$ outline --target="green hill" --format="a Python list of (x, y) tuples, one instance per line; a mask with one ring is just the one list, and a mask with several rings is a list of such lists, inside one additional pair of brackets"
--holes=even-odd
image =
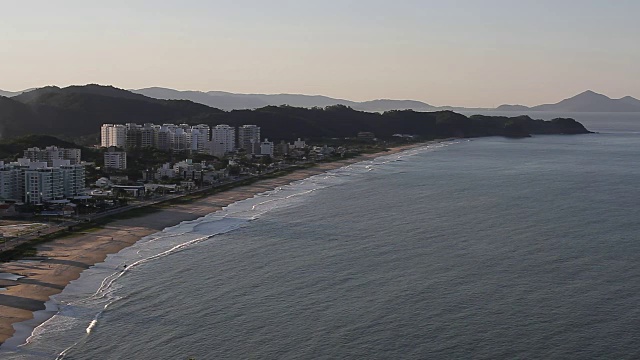
[(254, 110), (237, 110), (228, 112), (185, 100), (164, 100), (154, 99), (110, 86), (87, 85), (63, 88), (49, 87), (38, 89), (10, 98), (0, 97), (0, 135), (3, 140), (29, 134), (47, 134), (68, 139), (97, 135), (103, 123), (153, 122), (157, 124), (168, 123), (207, 124), (211, 126), (224, 123), (234, 126), (246, 124), (256, 124), (262, 128), (262, 135), (273, 140), (290, 140), (299, 137), (317, 139), (321, 138), (352, 137), (361, 131), (370, 131), (380, 138), (388, 138), (397, 133), (419, 135), (426, 138), (445, 137), (469, 137), (499, 135), (511, 136), (514, 129), (529, 134), (584, 133), (588, 132), (582, 125), (572, 120), (546, 122), (524, 117), (513, 118), (478, 116), (469, 117), (450, 111), (427, 112), (399, 111), (376, 113), (357, 111), (349, 107), (338, 105), (321, 108), (298, 108), (287, 106), (269, 106)]

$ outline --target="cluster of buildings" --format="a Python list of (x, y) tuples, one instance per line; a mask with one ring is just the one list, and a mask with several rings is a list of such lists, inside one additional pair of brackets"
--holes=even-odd
[(0, 160), (0, 199), (33, 204), (39, 204), (58, 201), (69, 198), (83, 195), (85, 187), (85, 169), (80, 160), (81, 154), (81, 149), (68, 149), (50, 146), (43, 149), (37, 148), (24, 149), (23, 158), (19, 158), (16, 162), (6, 163)]
[(202, 183), (212, 183), (228, 176), (228, 170), (224, 169), (216, 170), (213, 164), (204, 161), (199, 163), (193, 162), (192, 159), (187, 159), (174, 164), (168, 163), (164, 164), (153, 173), (143, 174), (146, 180), (156, 180), (180, 178), (184, 180), (200, 181)]
[[(61, 201), (70, 198), (84, 195), (85, 183), (85, 167), (79, 163), (79, 149), (62, 149), (54, 150), (52, 146), (43, 150), (32, 148), (25, 151), (24, 157), (15, 162), (7, 163), (0, 161), (0, 200), (11, 200), (28, 204), (40, 204)], [(67, 154), (71, 159), (64, 159), (66, 150)], [(61, 159), (60, 154), (64, 154)]]
[(210, 129), (208, 125), (200, 125), (192, 126), (185, 124), (176, 125), (170, 124), (156, 125), (152, 123), (146, 123), (143, 125), (132, 123), (128, 123), (124, 125), (118, 124), (103, 124), (101, 128), (101, 147), (131, 148), (138, 147), (151, 147), (164, 150), (187, 151), (205, 152), (207, 144), (209, 140)]
[(60, 148), (56, 146), (49, 146), (43, 149), (35, 147), (24, 150), (23, 157), (30, 160), (32, 162), (46, 162), (48, 166), (53, 166), (53, 160), (69, 160), (71, 165), (77, 165), (81, 163), (81, 150), (74, 148)]
[[(267, 155), (272, 156), (279, 148), (267, 139), (261, 140), (260, 127), (253, 125), (244, 125), (236, 128), (223, 124), (212, 127), (202, 124), (193, 126), (185, 124), (176, 125), (170, 124), (156, 125), (152, 123), (147, 123), (140, 125), (133, 123), (125, 124), (103, 124), (101, 130), (101, 146), (110, 149), (105, 157), (105, 164), (107, 164), (107, 156), (116, 161), (118, 149), (129, 149), (137, 147), (148, 147), (179, 152), (184, 151), (208, 154), (221, 157), (242, 148), (247, 154), (256, 155)], [(290, 146), (298, 148), (304, 148), (304, 141), (299, 139), (292, 145), (287, 144), (287, 150)], [(123, 170), (122, 161), (110, 167)]]

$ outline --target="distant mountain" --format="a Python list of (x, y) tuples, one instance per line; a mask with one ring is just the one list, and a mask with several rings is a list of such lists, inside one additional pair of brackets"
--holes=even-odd
[(512, 105), (504, 104), (506, 105), (502, 105), (495, 109), (495, 110), (502, 111), (524, 111), (531, 110), (529, 107), (521, 105)]
[(286, 105), (305, 108), (322, 107), (337, 105), (345, 105), (357, 110), (373, 112), (380, 112), (392, 110), (405, 110), (412, 109), (418, 111), (431, 111), (437, 108), (422, 102), (410, 100), (376, 100), (364, 102), (358, 102), (342, 99), (338, 99), (325, 96), (315, 95), (285, 94), (240, 94), (218, 91), (203, 92), (193, 91), (180, 91), (171, 89), (154, 87), (144, 89), (132, 90), (132, 92), (159, 99), (175, 99), (188, 100), (229, 111), (234, 110), (256, 109), (261, 107)]
[[(24, 91), (15, 92), (6, 91), (2, 90), (0, 90), (0, 96), (8, 97), (12, 97), (20, 94), (24, 92)], [(30, 90), (25, 90), (25, 91), (29, 91)]]
[(433, 111), (437, 109), (436, 107), (430, 105), (423, 102), (411, 100), (394, 100), (383, 99), (377, 100), (363, 102), (355, 104), (352, 108), (363, 111), (378, 112), (382, 112), (390, 110), (403, 110), (426, 111)]
[(172, 89), (156, 87), (136, 90), (130, 90), (134, 93), (140, 94), (151, 98), (169, 100), (187, 100), (206, 105), (212, 107), (227, 111), (238, 109), (250, 109), (262, 107), (269, 105), (268, 103), (253, 97), (245, 95), (238, 95), (230, 93), (221, 92), (213, 93), (208, 93), (197, 91), (180, 91)]
[(548, 104), (531, 107), (519, 105), (503, 105), (495, 109), (501, 111), (537, 111), (560, 112), (640, 112), (640, 100), (634, 98), (629, 96), (619, 99), (612, 99), (606, 96), (589, 90), (570, 98), (561, 101), (555, 104)]

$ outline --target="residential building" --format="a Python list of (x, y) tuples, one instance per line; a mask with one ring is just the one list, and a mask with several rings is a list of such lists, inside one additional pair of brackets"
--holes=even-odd
[(207, 152), (207, 145), (210, 141), (210, 127), (207, 125), (201, 124), (191, 128), (191, 150), (199, 153), (203, 153)]
[(53, 168), (59, 168), (62, 174), (62, 184), (64, 197), (68, 198), (78, 196), (84, 194), (85, 184), (85, 167), (81, 165), (72, 165), (69, 160), (55, 160), (53, 164)]
[(47, 167), (39, 168), (29, 169), (24, 172), (24, 187), (25, 193), (24, 202), (31, 204), (39, 204), (54, 200), (60, 200), (64, 199), (62, 175), (60, 169)]
[(36, 148), (38, 147), (29, 148), (23, 152), (24, 158), (30, 159), (33, 162), (47, 162), (48, 166), (53, 166), (53, 160), (69, 160), (71, 165), (81, 164), (81, 150), (73, 148), (59, 148), (55, 146), (49, 146), (44, 149)]
[(273, 156), (274, 152), (274, 144), (273, 142), (269, 142), (268, 139), (265, 139), (260, 145), (260, 154), (262, 155), (266, 155)]
[(245, 150), (247, 154), (260, 154), (260, 127), (253, 125), (244, 125), (238, 128), (238, 148)]
[(128, 123), (124, 125), (126, 129), (125, 144), (125, 148), (130, 149), (141, 146), (142, 132), (142, 126), (134, 123)]
[(109, 147), (104, 154), (104, 168), (107, 169), (125, 170), (127, 167), (127, 153), (123, 151), (119, 151), (116, 147)]
[(157, 139), (157, 134), (160, 128), (160, 126), (149, 123), (145, 123), (140, 130), (141, 134), (140, 135), (140, 147), (156, 147)]
[(177, 163), (172, 167), (178, 176), (184, 179), (198, 179), (203, 168), (202, 163), (193, 163), (192, 159), (187, 159)]
[(234, 128), (224, 124), (216, 125), (212, 130), (212, 139), (210, 148), (211, 154), (217, 157), (222, 157), (226, 154), (235, 151), (235, 130)]
[(156, 176), (158, 179), (162, 179), (165, 177), (171, 179), (176, 177), (176, 172), (177, 171), (172, 168), (170, 163), (166, 163), (162, 165), (162, 167), (157, 170)]
[(4, 162), (0, 162), (1, 163), (0, 170), (0, 199), (5, 200), (12, 200), (21, 201), (23, 195), (21, 190), (24, 186), (24, 184), (21, 185), (21, 179), (22, 171), (20, 168), (11, 166), (5, 166)]
[(20, 158), (17, 162), (6, 164), (0, 161), (0, 197), (5, 200), (9, 199), (23, 201), (30, 204), (38, 204), (78, 196), (84, 194), (85, 176), (84, 165), (72, 165), (69, 160), (57, 159), (53, 161), (53, 166), (48, 166), (47, 162), (33, 162), (27, 158)]
[(173, 134), (170, 127), (165, 124), (160, 127), (156, 135), (156, 148), (163, 150), (170, 150), (173, 142)]
[(295, 149), (304, 149), (306, 146), (306, 144), (304, 140), (301, 140), (301, 138), (298, 138), (295, 142), (294, 140), (293, 147)]
[(290, 145), (286, 142), (283, 140), (278, 144), (276, 145), (274, 151), (275, 155), (283, 156), (289, 154), (289, 149)]
[(112, 146), (120, 148), (126, 148), (127, 128), (125, 125), (113, 124), (103, 124), (101, 130), (101, 147), (110, 147)]

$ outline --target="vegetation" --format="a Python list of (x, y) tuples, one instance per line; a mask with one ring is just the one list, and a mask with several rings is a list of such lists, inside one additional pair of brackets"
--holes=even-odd
[(438, 138), (458, 136), (468, 137), (494, 135), (505, 135), (505, 123), (510, 118), (530, 134), (561, 133), (587, 133), (581, 124), (569, 119), (558, 122), (538, 121), (525, 116), (516, 118), (477, 116), (468, 117), (449, 111), (426, 112), (402, 111), (390, 111), (381, 114), (357, 111), (345, 106), (337, 105), (324, 108), (298, 108), (287, 106), (269, 106), (254, 110), (238, 110), (227, 112), (189, 101), (157, 100), (116, 88), (96, 85), (63, 88), (51, 87), (35, 90), (10, 99), (0, 97), (0, 134), (4, 139), (33, 133), (35, 128), (40, 133), (74, 138), (81, 142), (96, 138), (100, 126), (104, 123), (118, 123), (137, 122), (207, 124), (211, 126), (224, 123), (234, 126), (246, 124), (255, 124), (261, 127), (262, 135), (273, 141), (285, 140), (290, 141), (298, 137), (310, 139), (355, 137), (359, 131), (373, 132), (378, 138), (388, 139), (397, 133), (419, 135), (425, 138)]

